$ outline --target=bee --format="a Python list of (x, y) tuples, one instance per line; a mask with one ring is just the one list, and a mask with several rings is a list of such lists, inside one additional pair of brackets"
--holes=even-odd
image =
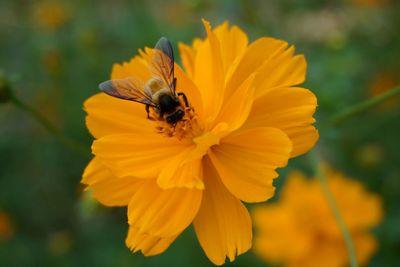
[[(171, 125), (175, 125), (184, 118), (186, 109), (189, 108), (188, 100), (184, 93), (180, 92), (176, 93), (176, 86), (177, 80), (174, 76), (174, 59), (173, 50), (171, 44), (167, 38), (161, 37), (152, 51), (152, 57), (149, 65), (149, 69), (152, 76), (148, 81), (144, 81), (136, 77), (129, 77), (121, 79), (110, 80), (103, 82), (99, 85), (99, 89), (103, 92), (111, 96), (125, 100), (133, 101), (144, 104), (148, 119), (155, 120), (150, 115), (150, 108), (152, 108), (158, 116), (157, 120), (163, 120)], [(183, 103), (181, 102), (179, 97), (183, 97)]]

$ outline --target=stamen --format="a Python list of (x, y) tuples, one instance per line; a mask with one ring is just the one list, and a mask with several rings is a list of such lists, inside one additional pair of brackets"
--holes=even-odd
[(185, 115), (182, 120), (178, 121), (175, 125), (168, 124), (165, 119), (157, 117), (157, 114), (153, 114), (153, 117), (160, 118), (156, 120), (156, 131), (159, 133), (168, 137), (175, 137), (180, 140), (188, 138), (192, 139), (193, 138), (201, 133), (201, 128), (199, 124), (197, 115), (192, 107), (185, 108)]

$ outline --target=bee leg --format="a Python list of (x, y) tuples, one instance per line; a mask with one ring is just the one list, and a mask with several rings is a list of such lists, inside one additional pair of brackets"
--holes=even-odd
[[(176, 89), (177, 79), (178, 78), (174, 77), (173, 82), (173, 87), (175, 91)], [(178, 95), (179, 95), (179, 94), (178, 93)]]
[(181, 92), (180, 92), (176, 95), (181, 96), (182, 96), (183, 99), (186, 107), (189, 107), (189, 104), (187, 98), (185, 94)]
[(145, 107), (145, 109), (147, 113), (147, 119), (152, 120), (154, 120), (154, 118), (150, 116), (150, 105), (146, 104)]

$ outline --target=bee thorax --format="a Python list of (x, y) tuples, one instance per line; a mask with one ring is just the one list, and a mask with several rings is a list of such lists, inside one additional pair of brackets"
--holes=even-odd
[(170, 95), (171, 93), (170, 94), (170, 89), (168, 88), (162, 88), (162, 89), (156, 92), (152, 95), (152, 102), (158, 104), (159, 104), (160, 100), (160, 97), (164, 95)]
[(158, 108), (161, 116), (164, 116), (162, 115), (167, 114), (174, 113), (180, 105), (180, 103), (178, 99), (174, 96), (170, 94), (160, 94), (158, 98)]
[(153, 77), (146, 82), (145, 87), (145, 91), (149, 92), (152, 95), (156, 94), (158, 92), (164, 88), (165, 88), (164, 82), (159, 78), (157, 77)]

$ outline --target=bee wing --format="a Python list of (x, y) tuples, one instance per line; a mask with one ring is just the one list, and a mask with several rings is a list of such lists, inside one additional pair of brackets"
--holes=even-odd
[(169, 88), (170, 88), (171, 92), (175, 94), (174, 70), (174, 58), (172, 46), (168, 39), (165, 37), (161, 37), (154, 47), (153, 52), (153, 57), (151, 61), (150, 67), (150, 71), (155, 75), (161, 78)]
[(140, 79), (133, 77), (127, 77), (129, 78), (110, 80), (103, 82), (99, 85), (100, 90), (107, 94), (121, 99), (134, 101), (137, 102), (148, 105), (155, 106), (155, 105), (152, 101), (152, 93), (145, 89), (144, 82)]

